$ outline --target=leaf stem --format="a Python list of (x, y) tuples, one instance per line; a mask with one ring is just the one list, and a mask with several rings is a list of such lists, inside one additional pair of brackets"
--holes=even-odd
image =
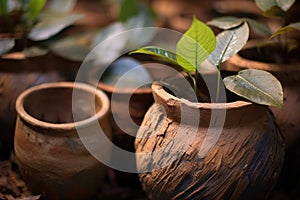
[(216, 96), (216, 104), (219, 100), (220, 86), (221, 82), (220, 84), (221, 79), (221, 75), (220, 70), (221, 63), (219, 63), (217, 67), (218, 69), (217, 85), (217, 89), (216, 93), (217, 91)]
[[(192, 73), (186, 72), (189, 77), (192, 81), (193, 91), (194, 89), (195, 94), (197, 94), (197, 87), (196, 76), (194, 77), (190, 74)], [(196, 72), (197, 74), (197, 69)]]

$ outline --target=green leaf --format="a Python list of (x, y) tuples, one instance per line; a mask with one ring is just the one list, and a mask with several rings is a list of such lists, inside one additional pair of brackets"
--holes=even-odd
[(272, 32), (269, 27), (265, 24), (261, 22), (248, 18), (243, 18), (244, 21), (247, 21), (252, 31), (257, 34), (263, 36), (269, 36), (273, 33)]
[(65, 14), (67, 15), (59, 16), (46, 20), (40, 22), (35, 25), (29, 34), (29, 38), (34, 41), (39, 41), (48, 39), (61, 31), (68, 26), (72, 25), (74, 23), (83, 17), (83, 15), (75, 14), (69, 15), (71, 14)]
[(261, 9), (264, 11), (266, 11), (270, 9), (271, 7), (276, 6), (278, 5), (276, 1), (278, 0), (255, 0), (256, 5)]
[(0, 16), (6, 15), (8, 13), (7, 6), (7, 0), (0, 0)]
[(40, 56), (46, 55), (49, 51), (50, 50), (40, 47), (36, 46), (32, 46), (32, 47), (27, 48), (23, 50), (23, 52), (26, 58), (30, 58)]
[(57, 13), (67, 13), (71, 11), (75, 6), (77, 2), (77, 0), (51, 0), (47, 5), (47, 10), (50, 10)]
[[(92, 47), (96, 47), (96, 46), (110, 37), (116, 36), (117, 35), (121, 33), (126, 30), (125, 29), (124, 24), (120, 22), (115, 22), (107, 26), (95, 35), (95, 37), (92, 43)], [(122, 37), (120, 36), (118, 37), (116, 37), (115, 42), (112, 44), (116, 47), (114, 48), (122, 49), (125, 45), (127, 41), (127, 36)]]
[(210, 54), (214, 50), (216, 46), (216, 38), (213, 32), (210, 27), (198, 20), (194, 16), (193, 21), (191, 26), (180, 39), (177, 44), (176, 51), (176, 56), (178, 63), (184, 70), (188, 72), (192, 72), (196, 70), (200, 65)]
[(2, 55), (6, 53), (12, 49), (14, 47), (15, 43), (14, 39), (0, 39), (0, 55)]
[(172, 52), (166, 50), (159, 47), (153, 46), (147, 46), (149, 47), (144, 47), (134, 51), (133, 51), (128, 54), (139, 53), (151, 55), (157, 56), (168, 60), (169, 61), (173, 63), (178, 64), (176, 58), (176, 54)]
[(215, 66), (219, 66), (222, 63), (230, 58), (240, 50), (246, 43), (248, 39), (249, 35), (249, 28), (246, 22), (243, 25), (237, 28), (229, 30), (224, 31), (217, 35), (216, 39), (217, 41), (217, 45), (215, 49), (211, 54), (208, 59), (209, 62)]
[(279, 81), (270, 73), (262, 70), (250, 69), (239, 71), (238, 75), (225, 77), (223, 80), (226, 88), (240, 96), (245, 98), (255, 103), (277, 107), (283, 109), (283, 92), (282, 87)]
[(75, 61), (82, 62), (91, 50), (90, 44), (92, 39), (95, 36), (92, 34), (88, 34), (84, 33), (79, 36), (72, 36), (66, 37), (54, 43), (50, 46), (50, 50), (55, 54), (69, 60)]
[[(272, 16), (273, 13), (273, 16), (281, 16), (279, 15), (274, 15), (274, 14), (279, 12), (280, 9), (282, 13), (283, 12), (286, 12), (295, 2), (295, 0), (255, 0), (256, 5), (264, 11), (268, 13), (267, 17), (268, 16)], [(278, 7), (275, 9), (273, 8)]]
[(300, 22), (296, 22), (298, 23), (292, 23), (286, 26), (281, 28), (274, 33), (272, 34), (271, 38), (272, 38), (278, 35), (292, 31), (300, 31)]
[(29, 1), (28, 10), (28, 16), (30, 23), (33, 23), (35, 19), (39, 14), (43, 8), (46, 2), (46, 0), (31, 0)]
[(281, 8), (277, 6), (274, 6), (264, 12), (263, 15), (267, 17), (284, 17), (285, 13)]
[(123, 51), (126, 46), (126, 44), (128, 40), (128, 34), (119, 34), (125, 31), (124, 24), (120, 22), (115, 22), (106, 27), (98, 33), (97, 34), (92, 42), (92, 43), (91, 47), (94, 48), (92, 52), (92, 57), (95, 61), (96, 63), (101, 64), (107, 63), (111, 62), (124, 53)]
[(120, 17), (118, 17), (120, 21), (124, 22), (130, 18), (138, 14), (138, 11), (137, 0), (122, 0), (121, 5), (119, 16)]
[(296, 0), (277, 0), (277, 4), (282, 10), (286, 11), (294, 4)]
[(227, 30), (228, 29), (234, 28), (242, 24), (243, 22), (243, 20), (236, 17), (232, 17), (230, 16), (228, 17), (223, 17), (215, 18), (212, 20), (207, 22), (208, 26), (209, 25), (215, 26), (221, 29)]

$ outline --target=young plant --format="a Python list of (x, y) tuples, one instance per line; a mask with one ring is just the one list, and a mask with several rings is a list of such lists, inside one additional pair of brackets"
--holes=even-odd
[(27, 49), (27, 39), (37, 42), (46, 40), (57, 34), (65, 28), (71, 25), (84, 16), (77, 14), (70, 14), (69, 12), (76, 5), (76, 0), (69, 0), (65, 1), (53, 0), (47, 2), (46, 0), (1, 0), (0, 17), (2, 23), (1, 27), (8, 27), (7, 30), (1, 30), (0, 33), (8, 33), (6, 37), (0, 37), (0, 55), (4, 54), (13, 49), (15, 45), (15, 41), (18, 37), (18, 35), (22, 35), (22, 45), (21, 49), (24, 50), (24, 54), (30, 57), (44, 54), (48, 52), (43, 49), (35, 47)]
[[(161, 57), (181, 66), (191, 79), (195, 94), (198, 93), (197, 83), (199, 74), (199, 68), (201, 63), (207, 59), (211, 63), (218, 68), (217, 93), (215, 102), (219, 102), (219, 92), (221, 79), (220, 72), (220, 67), (222, 63), (231, 57), (241, 49), (246, 43), (248, 38), (249, 32), (248, 26), (245, 22), (234, 28), (229, 30), (226, 30), (215, 36), (211, 28), (194, 17), (192, 25), (179, 40), (176, 47), (176, 53), (154, 46), (150, 46), (144, 47), (130, 53), (142, 53)], [(275, 106), (281, 108), (283, 107), (283, 94), (281, 85), (277, 79), (274, 76), (267, 72), (259, 70), (248, 69), (239, 72), (238, 75), (230, 76), (226, 77), (223, 79), (225, 87), (229, 90), (255, 103)]]
[[(215, 26), (221, 29), (226, 30), (234, 28), (245, 22), (247, 22), (252, 30), (254, 32), (259, 35), (269, 37), (270, 39), (277, 38), (277, 41), (273, 40), (274, 44), (278, 44), (282, 57), (286, 57), (290, 51), (297, 47), (299, 45), (295, 45), (296, 41), (290, 42), (288, 39), (288, 32), (293, 31), (300, 31), (300, 22), (295, 22), (288, 24), (286, 17), (287, 13), (295, 2), (295, 0), (255, 0), (256, 5), (263, 11), (263, 16), (271, 18), (281, 18), (281, 24), (280, 28), (276, 31), (272, 33), (272, 32), (268, 25), (258, 21), (248, 18), (240, 18), (228, 16), (224, 17), (217, 18), (210, 21), (207, 24)], [(284, 60), (285, 63), (289, 61)]]

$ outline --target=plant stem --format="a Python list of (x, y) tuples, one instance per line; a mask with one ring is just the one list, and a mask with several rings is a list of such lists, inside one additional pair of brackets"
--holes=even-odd
[[(192, 80), (193, 83), (192, 84), (195, 95), (197, 95), (197, 87), (196, 74), (195, 77), (194, 77), (190, 74), (192, 73), (186, 72), (191, 80)], [(196, 73), (198, 72), (196, 69)]]
[(216, 104), (219, 100), (220, 86), (221, 82), (220, 84), (221, 76), (220, 69), (221, 63), (219, 63), (217, 67), (218, 69), (217, 85), (216, 102)]
[(197, 85), (198, 81), (199, 72), (197, 68), (195, 70), (195, 77), (194, 90), (197, 97), (198, 99), (198, 95), (196, 94), (198, 94), (197, 90), (198, 91)]

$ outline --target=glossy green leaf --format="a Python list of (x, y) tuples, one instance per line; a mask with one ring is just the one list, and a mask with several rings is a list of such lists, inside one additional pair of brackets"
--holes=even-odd
[(173, 63), (178, 64), (176, 58), (176, 54), (172, 52), (166, 50), (159, 47), (153, 46), (147, 46), (149, 47), (144, 47), (134, 51), (130, 52), (130, 54), (136, 53), (140, 53), (145, 54), (157, 56), (168, 60)]
[(29, 35), (29, 38), (34, 41), (39, 41), (48, 39), (61, 31), (65, 28), (73, 24), (77, 21), (83, 17), (83, 15), (75, 14), (71, 14), (73, 15), (67, 14), (69, 15), (65, 15), (56, 17), (46, 20), (40, 22), (35, 25), (31, 31)]
[(216, 47), (216, 38), (211, 28), (194, 17), (193, 22), (190, 28), (186, 31), (177, 44), (176, 51), (176, 56), (178, 64), (187, 72), (192, 72), (196, 70), (200, 65), (210, 54)]
[(29, 0), (28, 11), (28, 17), (31, 24), (39, 14), (43, 8), (46, 2), (46, 0)]
[(32, 47), (27, 48), (23, 50), (23, 52), (26, 58), (30, 58), (40, 56), (46, 55), (49, 51), (50, 50), (40, 47), (36, 46), (32, 46)]
[(278, 5), (276, 1), (278, 0), (255, 0), (256, 5), (261, 9), (264, 11), (266, 11), (270, 9), (271, 7), (276, 6)]
[(139, 10), (138, 11), (137, 0), (122, 0), (120, 10), (119, 16), (119, 20), (124, 22), (130, 18), (138, 14)]
[(217, 45), (215, 49), (211, 54), (208, 59), (209, 62), (215, 66), (217, 66), (230, 58), (240, 50), (246, 43), (248, 39), (249, 35), (249, 29), (247, 23), (244, 23), (243, 25), (234, 29), (232, 29), (224, 31), (217, 35), (216, 39), (217, 41)]
[(263, 36), (269, 36), (273, 33), (272, 32), (267, 24), (265, 24), (261, 22), (248, 18), (243, 18), (244, 21), (248, 22), (249, 25), (252, 31), (257, 34)]
[(279, 81), (270, 73), (265, 71), (253, 69), (247, 69), (239, 72), (238, 75), (230, 76), (224, 78), (224, 83), (226, 88), (240, 96), (245, 98), (251, 101), (256, 103), (265, 105), (274, 106), (283, 109), (283, 92), (282, 87)]
[(50, 51), (59, 56), (69, 60), (75, 61), (82, 62), (91, 50), (91, 42), (90, 42), (94, 36), (93, 34), (88, 34), (84, 33), (79, 36), (72, 36), (66, 37), (54, 43), (50, 46)]
[(267, 17), (282, 17), (286, 14), (285, 13), (281, 8), (277, 6), (274, 6), (264, 12), (263, 15)]
[(243, 22), (243, 20), (239, 18), (235, 17), (234, 17), (228, 16), (230, 17), (223, 17), (215, 18), (210, 21), (207, 22), (208, 26), (209, 25), (215, 26), (221, 29), (227, 30), (228, 29), (234, 28), (242, 24)]
[(12, 49), (14, 47), (15, 43), (14, 39), (0, 39), (0, 55), (2, 55), (6, 53)]
[(292, 23), (286, 26), (281, 28), (274, 33), (271, 37), (272, 38), (278, 35), (292, 31), (300, 31), (300, 22), (296, 22), (298, 23)]
[(49, 10), (53, 11), (57, 13), (67, 13), (71, 11), (75, 6), (77, 2), (77, 0), (51, 0), (47, 5), (47, 10)]
[(291, 6), (295, 3), (296, 0), (275, 0), (277, 1), (277, 5), (283, 10), (285, 11), (289, 10)]

